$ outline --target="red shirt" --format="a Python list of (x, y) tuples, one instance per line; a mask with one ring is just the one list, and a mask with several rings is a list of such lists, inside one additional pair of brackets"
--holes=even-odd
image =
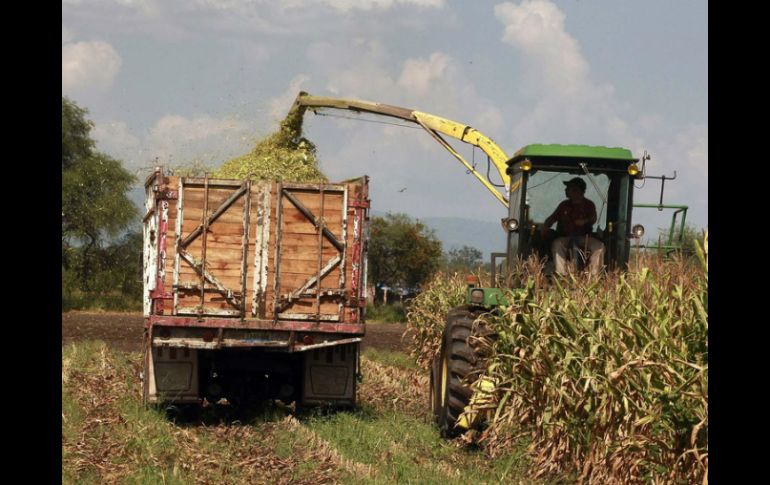
[(557, 223), (557, 232), (567, 236), (576, 236), (588, 234), (592, 232), (592, 223), (587, 222), (582, 226), (577, 226), (574, 221), (580, 219), (587, 221), (591, 221), (596, 213), (596, 209), (594, 203), (590, 200), (586, 198), (581, 202), (577, 203), (573, 202), (568, 199), (560, 203), (555, 212)]

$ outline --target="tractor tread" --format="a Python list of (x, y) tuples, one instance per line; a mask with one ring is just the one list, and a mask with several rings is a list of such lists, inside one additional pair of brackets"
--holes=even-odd
[[(443, 437), (450, 438), (455, 437), (463, 431), (454, 426), (468, 404), (473, 393), (464, 379), (470, 374), (477, 372), (477, 365), (479, 361), (469, 342), (469, 338), (473, 332), (474, 323), (479, 313), (467, 307), (459, 307), (449, 312), (442, 345), (441, 359), (446, 358), (446, 363), (448, 374), (446, 378), (446, 393), (443, 404), (439, 403), (437, 420)], [(441, 378), (439, 365), (437, 379)]]

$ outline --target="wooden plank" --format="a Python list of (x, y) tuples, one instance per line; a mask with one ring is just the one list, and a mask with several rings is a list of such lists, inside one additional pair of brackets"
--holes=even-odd
[[(232, 253), (236, 253), (240, 254), (242, 250), (241, 244), (236, 245), (229, 243), (224, 243), (217, 241), (215, 242), (207, 241), (207, 263), (211, 258), (227, 259), (232, 257)], [(197, 242), (198, 243), (191, 243), (186, 249), (187, 251), (200, 257), (201, 243)], [(213, 255), (211, 257), (208, 253), (209, 251), (213, 251)]]
[[(223, 248), (219, 247), (209, 248), (207, 250), (207, 264), (219, 261), (226, 261), (235, 257), (238, 262), (240, 262), (241, 247), (237, 247), (227, 246)], [(199, 247), (197, 252), (195, 246), (186, 250), (200, 260), (201, 253)]]
[[(314, 297), (313, 299), (308, 298), (291, 301), (293, 302), (287, 306), (284, 312), (311, 313), (315, 313), (317, 308)], [(321, 306), (321, 313), (328, 314), (339, 314), (339, 301), (326, 301), (322, 301)]]
[[(219, 223), (215, 222), (210, 229), (210, 234), (213, 233), (224, 235), (235, 235), (242, 236), (243, 232), (243, 227), (242, 223)], [(199, 225), (200, 221), (185, 220), (183, 223), (182, 234), (186, 236), (190, 234)]]
[[(317, 248), (317, 239), (311, 236), (315, 234), (297, 234), (285, 233), (282, 242), (282, 247), (290, 247), (294, 245), (306, 246), (310, 244), (313, 248)], [(326, 238), (324, 241), (324, 247), (330, 248), (334, 247)], [(270, 245), (271, 250), (275, 248), (275, 241), (271, 239)]]
[[(317, 235), (317, 229), (313, 225), (309, 224), (292, 223), (291, 225), (283, 226), (283, 231), (285, 235), (295, 235), (300, 236)], [(339, 228), (328, 228), (337, 241), (342, 242)], [(329, 238), (323, 238), (327, 240)]]
[[(318, 234), (318, 228), (307, 219), (303, 219), (291, 221), (284, 220), (281, 229), (288, 233), (307, 234)], [(334, 236), (338, 241), (342, 239), (342, 226), (339, 224), (335, 225), (331, 224), (327, 224), (326, 227)]]
[[(243, 209), (244, 203), (234, 203), (215, 220), (210, 226), (210, 228), (220, 223), (239, 223), (243, 224)], [(203, 209), (185, 207), (184, 216), (185, 220), (193, 220), (199, 223), (203, 213)], [(212, 213), (211, 206), (208, 214), (210, 217)]]
[(322, 189), (327, 192), (333, 193), (336, 192), (341, 192), (344, 188), (346, 184), (313, 184), (297, 183), (287, 182), (283, 184), (285, 187), (294, 191), (296, 190), (303, 191), (318, 191)]
[[(303, 284), (311, 277), (315, 276), (317, 273), (309, 274), (287, 273), (281, 273), (281, 293), (285, 293), (300, 287)], [(322, 279), (321, 283), (321, 287), (326, 287), (333, 288), (337, 286), (338, 282), (339, 274), (336, 269), (335, 269)]]
[[(284, 244), (282, 248), (283, 256), (281, 257), (292, 259), (305, 259), (308, 257), (317, 258), (318, 249), (317, 244), (311, 244), (308, 237), (308, 241), (300, 241), (303, 243), (289, 244)], [(326, 256), (330, 256), (338, 253), (337, 249), (333, 247), (330, 243), (326, 242), (324, 245), (322, 254)]]
[[(296, 247), (292, 250), (284, 249), (284, 256), (281, 260), (306, 261), (315, 261), (317, 264), (318, 256), (317, 248), (302, 248)], [(322, 260), (327, 261), (339, 255), (339, 252), (332, 248), (324, 248), (322, 255)]]
[[(284, 284), (284, 280), (292, 282), (290, 283), (286, 283), (286, 286), (296, 285), (300, 278), (306, 278), (317, 275), (317, 266), (311, 271), (295, 271), (289, 272), (282, 269), (280, 275), (282, 287)], [(339, 268), (335, 267), (329, 274), (339, 276)], [(271, 269), (268, 273), (268, 277), (272, 282), (275, 274)], [(328, 285), (331, 287), (338, 287), (338, 282)], [(326, 280), (326, 275), (323, 280)]]
[[(234, 292), (240, 292), (240, 274), (232, 273), (228, 274), (209, 272), (222, 286)], [(193, 284), (199, 287), (200, 281), (199, 275), (180, 271), (180, 275), (179, 284), (182, 285)], [(212, 287), (214, 286), (207, 282), (206, 288)]]
[[(284, 207), (284, 221), (293, 222), (311, 222), (300, 211), (292, 206), (292, 207)], [(332, 211), (326, 210), (323, 218), (327, 225), (336, 228), (341, 226), (343, 217), (342, 211)]]
[[(208, 237), (207, 245), (218, 245), (223, 248), (231, 247), (240, 249), (242, 242), (242, 235), (228, 234), (221, 234), (216, 231), (216, 227), (212, 227)], [(253, 238), (250, 238), (249, 245), (249, 253), (255, 245)], [(188, 248), (193, 246), (191, 244)]]
[[(316, 191), (311, 193), (307, 192), (294, 191), (290, 191), (291, 194), (299, 200), (302, 204), (304, 206), (315, 215), (318, 216), (321, 206), (320, 193)], [(324, 196), (324, 210), (332, 210), (341, 211), (343, 204), (343, 197), (341, 193), (331, 193), (327, 192)], [(285, 202), (284, 206), (291, 205), (290, 201), (287, 205)]]
[[(293, 232), (283, 228), (283, 234), (285, 235), (285, 239), (281, 244), (285, 246), (291, 246), (296, 244), (303, 245), (307, 245), (314, 242), (314, 248), (318, 246), (317, 232), (312, 232), (316, 228), (311, 228), (305, 232)], [(328, 238), (324, 237), (323, 240), (324, 247), (336, 248)], [(272, 240), (271, 243), (274, 247), (274, 243)]]
[[(217, 187), (237, 188), (242, 182), (242, 180), (234, 179), (208, 178), (210, 186)], [(206, 179), (203, 178), (189, 177), (185, 177), (185, 187), (196, 188), (203, 185)]]
[[(283, 258), (281, 262), (281, 276), (282, 276), (288, 273), (307, 274), (316, 275), (318, 271), (317, 264), (318, 266), (318, 258), (303, 260)], [(338, 256), (336, 255), (329, 258), (324, 258), (322, 261), (322, 266), (325, 266), (334, 258)], [(337, 271), (336, 267), (334, 271)]]
[[(209, 193), (209, 207), (212, 212), (220, 205), (237, 191), (238, 187), (228, 188), (229, 189), (210, 188)], [(185, 209), (194, 207), (198, 208), (202, 208), (205, 199), (204, 194), (204, 189), (195, 187), (196, 188), (185, 187), (184, 201), (185, 203)]]

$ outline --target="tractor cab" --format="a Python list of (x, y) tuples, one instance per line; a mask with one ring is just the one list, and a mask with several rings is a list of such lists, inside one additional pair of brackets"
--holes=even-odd
[[(511, 178), (508, 217), (502, 221), (507, 234), (506, 260), (510, 262), (534, 255), (545, 261), (545, 273), (553, 272), (554, 266), (553, 244), (557, 237), (565, 236), (564, 228), (557, 224), (542, 231), (545, 221), (567, 197), (567, 182), (578, 178), (577, 185), (585, 189), (584, 197), (592, 202), (596, 209), (597, 220), (590, 229), (590, 237), (603, 243), (603, 261), (601, 266), (606, 269), (626, 268), (629, 260), (634, 179), (639, 173), (637, 161), (628, 149), (580, 145), (546, 145), (537, 144), (526, 146), (516, 152), (508, 162), (507, 172)], [(585, 243), (577, 252), (574, 247), (569, 253), (578, 267), (586, 263), (587, 253)], [(635, 236), (640, 236), (644, 229), (640, 226), (634, 228)], [(570, 244), (582, 245), (572, 237)]]

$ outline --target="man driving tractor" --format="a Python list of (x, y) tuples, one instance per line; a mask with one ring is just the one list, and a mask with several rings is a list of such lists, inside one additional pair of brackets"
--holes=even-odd
[(590, 252), (590, 258), (588, 264), (591, 274), (596, 275), (601, 271), (604, 259), (604, 244), (592, 236), (592, 229), (597, 220), (596, 208), (593, 202), (585, 197), (586, 183), (579, 176), (564, 182), (567, 199), (561, 202), (553, 213), (545, 220), (541, 229), (541, 237), (545, 240), (553, 223), (557, 222), (557, 236), (552, 244), (551, 249), (555, 263), (556, 274), (566, 274), (567, 258), (568, 251), (573, 248)]

